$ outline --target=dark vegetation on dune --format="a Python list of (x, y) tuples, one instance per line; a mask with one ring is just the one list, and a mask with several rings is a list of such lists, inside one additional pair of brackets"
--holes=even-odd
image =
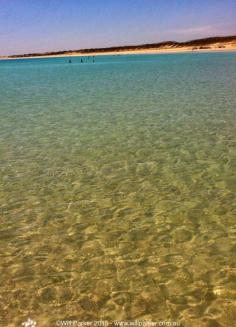
[(236, 41), (236, 34), (235, 36), (213, 37), (206, 38), (187, 41), (186, 42), (168, 41), (157, 43), (137, 45), (118, 46), (102, 48), (95, 48), (76, 50), (70, 50), (50, 52), (38, 53), (34, 53), (15, 55), (8, 56), (9, 58), (28, 57), (44, 56), (57, 55), (65, 55), (73, 53), (84, 54), (89, 54), (94, 52), (101, 53), (125, 51), (134, 50), (157, 49), (162, 48), (174, 48), (189, 47), (193, 50), (200, 49), (207, 49), (211, 45), (217, 43), (225, 43), (229, 42)]

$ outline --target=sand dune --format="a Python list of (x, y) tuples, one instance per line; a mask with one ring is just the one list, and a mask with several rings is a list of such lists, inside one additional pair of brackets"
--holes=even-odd
[(76, 50), (60, 51), (55, 52), (37, 53), (22, 54), (0, 57), (2, 59), (34, 58), (41, 57), (45, 57), (86, 56), (109, 55), (136, 54), (148, 54), (190, 52), (227, 51), (236, 51), (236, 36), (226, 36), (224, 37), (213, 37), (182, 42), (170, 41), (163, 42), (159, 43), (138, 45), (125, 46), (121, 46), (105, 48), (96, 48)]

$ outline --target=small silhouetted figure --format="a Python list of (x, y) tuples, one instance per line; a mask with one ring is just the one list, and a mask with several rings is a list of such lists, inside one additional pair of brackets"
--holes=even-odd
[(93, 64), (95, 62), (94, 55), (93, 57)]
[(72, 61), (70, 60), (67, 62), (72, 63)]
[(83, 59), (81, 59), (81, 63), (83, 63)]

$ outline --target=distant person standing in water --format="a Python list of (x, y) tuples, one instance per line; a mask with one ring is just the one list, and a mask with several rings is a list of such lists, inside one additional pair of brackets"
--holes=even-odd
[(69, 59), (69, 61), (67, 62), (71, 63), (73, 62)]
[(81, 59), (81, 63), (83, 63), (83, 59)]

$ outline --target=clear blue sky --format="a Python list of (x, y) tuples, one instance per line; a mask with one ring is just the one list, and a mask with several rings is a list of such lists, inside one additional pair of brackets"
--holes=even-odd
[(50, 51), (69, 49), (76, 49), (94, 47), (104, 47), (118, 45), (148, 43), (169, 40), (187, 40), (202, 37), (221, 35), (231, 35), (236, 34), (236, 0), (0, 0), (0, 55)]

